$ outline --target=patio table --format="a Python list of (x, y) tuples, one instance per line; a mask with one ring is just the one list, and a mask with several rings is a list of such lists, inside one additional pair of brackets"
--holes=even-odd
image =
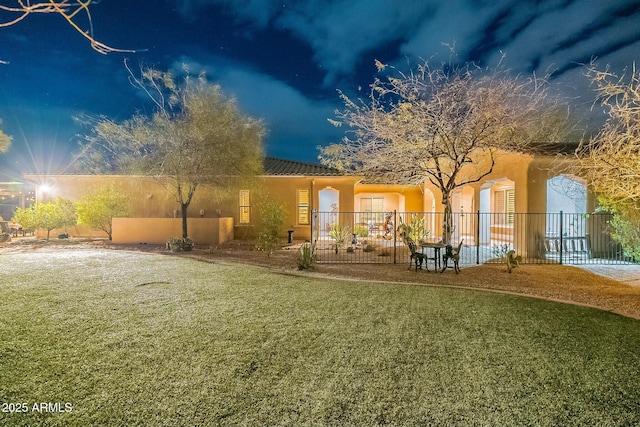
[[(434, 265), (436, 271), (440, 269), (441, 263), (441, 258), (440, 253), (441, 249), (446, 247), (445, 243), (437, 242), (431, 243), (423, 243), (420, 245), (423, 254), (427, 255), (427, 261), (430, 259), (434, 260)], [(433, 251), (433, 257), (428, 257), (428, 253), (426, 251), (430, 249), (434, 250)]]

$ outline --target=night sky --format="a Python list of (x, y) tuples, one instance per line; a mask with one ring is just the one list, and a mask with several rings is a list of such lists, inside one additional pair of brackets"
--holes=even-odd
[[(22, 172), (61, 173), (69, 166), (80, 135), (90, 132), (73, 120), (81, 114), (124, 120), (136, 111), (152, 113), (151, 105), (128, 83), (124, 59), (135, 69), (144, 64), (180, 74), (186, 65), (192, 73), (206, 72), (212, 82), (221, 84), (225, 95), (236, 97), (243, 112), (265, 119), (269, 132), (265, 141), (268, 155), (303, 161), (317, 161), (317, 146), (341, 141), (343, 129), (334, 128), (327, 121), (340, 106), (337, 88), (349, 94), (365, 93), (376, 75), (375, 59), (406, 69), (423, 59), (435, 58), (438, 62), (449, 59), (449, 45), (454, 45), (458, 62), (475, 61), (484, 66), (494, 66), (503, 51), (506, 55), (505, 64), (516, 73), (544, 75), (550, 69), (556, 70), (554, 84), (571, 98), (577, 109), (588, 111), (594, 99), (582, 66), (596, 56), (599, 64), (620, 72), (640, 58), (640, 0), (500, 0), (494, 1), (472, 0), (301, 0), (296, 2), (265, 0), (102, 0), (91, 6), (95, 38), (115, 48), (136, 49), (136, 53), (99, 54), (57, 14), (33, 15), (12, 27), (0, 28), (0, 74), (0, 115), (3, 131), (14, 138), (12, 150), (0, 155), (0, 181)], [(2, 4), (16, 4), (15, 0), (0, 0)]]

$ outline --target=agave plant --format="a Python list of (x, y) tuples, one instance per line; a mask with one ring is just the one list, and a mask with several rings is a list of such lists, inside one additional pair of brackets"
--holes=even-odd
[(329, 234), (330, 237), (334, 239), (333, 247), (334, 247), (336, 253), (338, 253), (338, 249), (343, 246), (345, 242), (349, 240), (352, 235), (350, 226), (341, 226), (336, 222), (331, 224)]
[(298, 269), (301, 270), (312, 268), (315, 262), (316, 253), (315, 251), (316, 247), (315, 243), (305, 242), (299, 249), (297, 255), (297, 259)]

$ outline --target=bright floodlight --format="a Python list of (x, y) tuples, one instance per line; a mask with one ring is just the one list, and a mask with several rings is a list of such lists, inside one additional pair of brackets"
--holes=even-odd
[(39, 188), (42, 193), (46, 193), (50, 191), (51, 190), (51, 186), (46, 184), (42, 185)]

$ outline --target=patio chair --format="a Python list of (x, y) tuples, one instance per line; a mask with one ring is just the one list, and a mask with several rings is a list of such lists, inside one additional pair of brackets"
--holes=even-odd
[(460, 241), (458, 246), (454, 248), (452, 245), (448, 244), (445, 248), (445, 253), (443, 256), (443, 265), (441, 273), (448, 267), (448, 261), (451, 260), (453, 261), (453, 267), (457, 275), (460, 272), (459, 263), (461, 249), (464, 239)]
[(427, 259), (426, 255), (421, 252), (417, 251), (416, 243), (411, 239), (407, 237), (407, 244), (411, 252), (410, 259), (409, 270), (411, 267), (413, 262), (415, 262), (415, 271), (422, 268), (422, 264), (424, 261), (426, 270), (429, 271), (428, 268)]

